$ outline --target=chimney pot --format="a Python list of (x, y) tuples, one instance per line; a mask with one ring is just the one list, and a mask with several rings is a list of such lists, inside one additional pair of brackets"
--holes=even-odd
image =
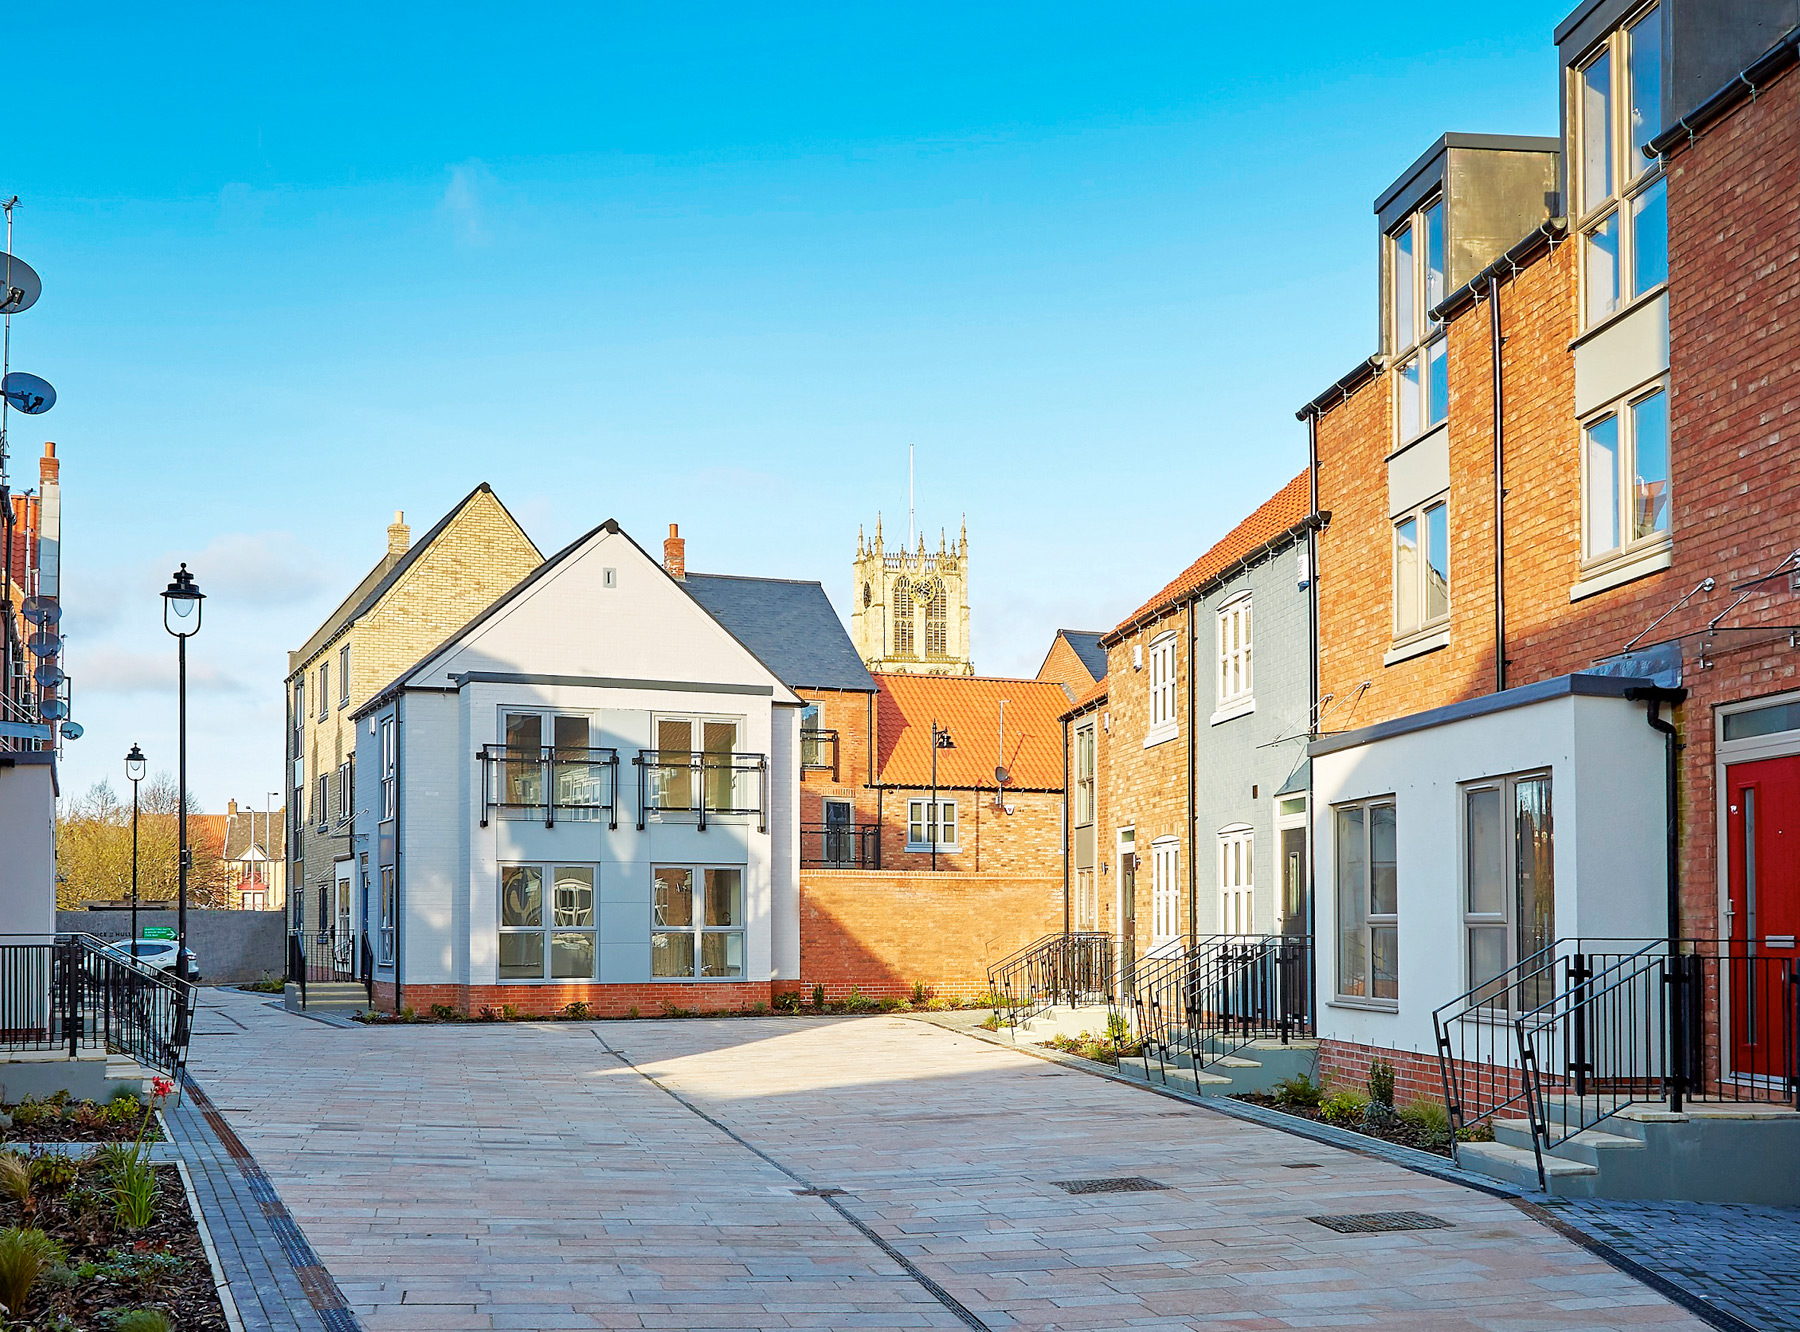
[(404, 520), (402, 511), (396, 509), (393, 522), (387, 530), (389, 556), (398, 556), (406, 553), (410, 545), (410, 531)]
[(663, 565), (666, 572), (674, 579), (685, 580), (685, 540), (679, 536), (678, 524), (672, 522), (669, 527), (669, 534), (665, 541)]
[(52, 441), (46, 441), (42, 458), (40, 460), (40, 483), (58, 482), (60, 464), (56, 454), (56, 444)]

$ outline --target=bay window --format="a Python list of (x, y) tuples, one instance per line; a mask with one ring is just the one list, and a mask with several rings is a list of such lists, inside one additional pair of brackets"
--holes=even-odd
[(1659, 8), (1653, 6), (1609, 36), (1591, 56), (1571, 72), (1576, 208), (1582, 242), (1584, 324), (1592, 327), (1667, 281), (1667, 214), (1666, 183), (1660, 159), (1646, 158), (1642, 149), (1661, 131), (1662, 46)]
[(744, 974), (744, 910), (743, 869), (734, 867), (659, 866), (653, 869), (653, 933), (651, 939), (651, 975), (659, 979), (740, 979)]
[(1397, 1001), (1397, 861), (1396, 806), (1390, 797), (1335, 806), (1336, 990), (1339, 998), (1379, 1002), (1385, 1006)]

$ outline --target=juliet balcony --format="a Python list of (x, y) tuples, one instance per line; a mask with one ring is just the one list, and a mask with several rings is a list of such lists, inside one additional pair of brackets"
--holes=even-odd
[(482, 828), (494, 817), (506, 820), (542, 820), (546, 827), (554, 827), (558, 819), (576, 822), (606, 821), (611, 829), (617, 827), (620, 758), (616, 749), (557, 746), (531, 747), (484, 745), (478, 755), (482, 770), (483, 803)]

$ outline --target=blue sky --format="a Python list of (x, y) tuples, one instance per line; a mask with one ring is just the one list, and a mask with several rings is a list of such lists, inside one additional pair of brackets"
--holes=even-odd
[(395, 508), (420, 532), (477, 482), (488, 480), (546, 552), (610, 516), (650, 547), (678, 520), (693, 569), (821, 579), (843, 609), (858, 524), (905, 528), (907, 445), (917, 446), (920, 527), (970, 525), (975, 665), (986, 674), (1033, 673), (1056, 626), (1107, 628), (1304, 465), (1304, 435), (1292, 411), (1374, 348), (1375, 195), (1444, 130), (1555, 133), (1554, 3), (1439, 7), (1429, 28), (1394, 6), (640, 6), (187, 8), (179, 21), (140, 6), (16, 6), (8, 31), (30, 35), (35, 69), (8, 73), (0, 194), (19, 194), (15, 247), (46, 279), (41, 304), (14, 322), (14, 367), (47, 376), (62, 396), (51, 415), (13, 422), (14, 478), (30, 485), (42, 440), (56, 438), (64, 463), (68, 661), (85, 738), (66, 747), (64, 792), (117, 773), (134, 739), (158, 767), (174, 765), (173, 643), (162, 634), (156, 592), (185, 558), (211, 596), (193, 658), (192, 785), (209, 810), (279, 789), (284, 659), (379, 555)]

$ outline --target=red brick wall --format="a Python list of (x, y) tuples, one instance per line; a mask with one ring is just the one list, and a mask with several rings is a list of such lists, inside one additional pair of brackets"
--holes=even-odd
[[(773, 1003), (769, 981), (683, 983), (514, 985), (479, 986), (404, 984), (401, 997), (405, 1006), (423, 1014), (436, 1004), (448, 1005), (464, 1016), (476, 1016), (484, 1005), (498, 1009), (510, 1005), (520, 1016), (552, 1016), (576, 1000), (588, 1002), (595, 1017), (660, 1016), (668, 1007), (701, 1012), (738, 1012)], [(393, 984), (376, 982), (374, 999), (377, 1009), (394, 1010)]]
[(1394, 1103), (1399, 1108), (1413, 1101), (1424, 1100), (1442, 1104), (1444, 1100), (1443, 1081), (1436, 1057), (1421, 1052), (1360, 1045), (1327, 1039), (1320, 1041), (1318, 1055), (1318, 1077), (1328, 1092), (1352, 1090), (1367, 1094), (1369, 1069), (1375, 1059), (1380, 1059), (1395, 1069)]
[[(1180, 842), (1178, 873), (1180, 931), (1187, 931), (1191, 845), (1188, 826), (1187, 707), (1190, 649), (1186, 610), (1166, 614), (1109, 648), (1109, 696), (1101, 711), (1103, 727), (1110, 722), (1100, 773), (1102, 822), (1097, 829), (1097, 857), (1112, 868), (1100, 878), (1102, 899), (1116, 898), (1119, 882), (1117, 832), (1120, 827), (1133, 826), (1139, 866), (1136, 879), (1136, 944), (1141, 953), (1152, 942), (1152, 843), (1163, 836), (1175, 836)], [(1176, 636), (1176, 713), (1183, 729), (1176, 737), (1146, 749), (1142, 743), (1149, 730), (1149, 643), (1172, 629)], [(1134, 669), (1133, 647), (1142, 648), (1143, 666)]]
[(976, 997), (987, 993), (986, 968), (1020, 946), (1063, 927), (1061, 867), (1054, 876), (806, 870), (801, 875), (801, 988), (808, 995), (815, 984), (823, 984), (828, 998), (843, 998), (854, 987), (870, 997), (908, 996), (917, 982), (943, 997)]
[[(872, 747), (871, 694), (801, 688), (794, 690), (804, 701), (820, 706), (819, 727), (837, 732), (837, 766), (835, 772), (821, 769), (804, 769), (801, 776), (800, 813), (802, 827), (810, 828), (824, 824), (822, 802), (826, 797), (850, 800), (854, 807), (854, 821), (859, 824), (873, 824), (877, 817), (876, 792), (868, 787)], [(809, 850), (813, 839), (806, 838)]]
[[(1117, 933), (1115, 890), (1117, 869), (1116, 823), (1111, 816), (1111, 792), (1109, 787), (1110, 735), (1106, 727), (1107, 701), (1103, 699), (1096, 707), (1068, 721), (1065, 736), (1065, 760), (1070, 776), (1070, 821), (1065, 840), (1064, 853), (1068, 867), (1069, 890), (1072, 898), (1076, 891), (1074, 807), (1076, 773), (1075, 736), (1080, 727), (1092, 724), (1095, 739), (1094, 864), (1098, 918), (1093, 927), (1111, 933)], [(1071, 910), (1071, 926), (1081, 926)], [(1107, 866), (1107, 873), (1101, 873), (1101, 866)]]
[[(995, 806), (996, 790), (939, 790), (939, 799), (956, 801), (957, 849), (939, 848), (936, 862), (940, 873), (1041, 875), (1061, 872), (1062, 792), (1006, 792), (1004, 803), (1012, 806), (1012, 814)], [(890, 788), (883, 792), (884, 819), (880, 865), (883, 871), (930, 872), (931, 852), (906, 852), (908, 801), (931, 798), (930, 788)]]
[(1083, 694), (1096, 683), (1081, 658), (1065, 638), (1058, 634), (1035, 678), (1041, 681), (1053, 681), (1062, 685), (1072, 700)]

